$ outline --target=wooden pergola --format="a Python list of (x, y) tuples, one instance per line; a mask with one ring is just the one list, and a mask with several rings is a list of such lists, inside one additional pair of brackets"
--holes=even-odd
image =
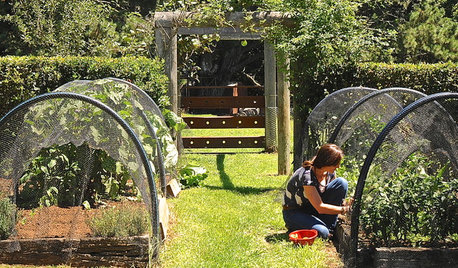
[[(226, 19), (231, 22), (232, 27), (217, 27), (213, 25), (201, 25), (197, 26), (189, 25), (185, 22), (192, 20), (194, 13), (177, 11), (175, 12), (156, 12), (154, 17), (155, 23), (155, 40), (159, 56), (165, 60), (165, 70), (169, 80), (169, 87), (168, 92), (171, 102), (171, 110), (178, 114), (179, 102), (179, 96), (177, 66), (177, 35), (193, 35), (216, 34), (220, 35), (220, 40), (262, 40), (261, 31), (249, 32), (242, 30), (241, 26), (245, 21), (246, 14), (241, 12), (228, 13)], [(266, 116), (265, 121), (266, 149), (273, 151), (278, 150), (278, 174), (290, 174), (290, 99), (289, 82), (287, 78), (288, 74), (283, 67), (281, 71), (277, 66), (276, 53), (272, 44), (264, 40), (264, 78), (265, 100), (265, 112)], [(288, 17), (282, 13), (278, 12), (256, 12), (250, 14), (251, 20), (249, 22), (254, 24), (254, 29), (261, 30), (264, 26), (276, 21), (287, 21)]]

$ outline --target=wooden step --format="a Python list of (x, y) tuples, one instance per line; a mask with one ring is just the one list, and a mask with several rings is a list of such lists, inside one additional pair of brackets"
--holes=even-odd
[(219, 136), (221, 137), (182, 137), (183, 143), (184, 148), (265, 148), (265, 136), (254, 136), (232, 137), (225, 137)]
[(237, 108), (265, 108), (265, 96), (222, 96), (218, 97), (181, 97), (181, 108), (210, 108), (214, 109)]
[(183, 117), (184, 120), (191, 129), (197, 129), (220, 128), (265, 128), (265, 116), (229, 116), (207, 117), (203, 117), (193, 116), (191, 117)]

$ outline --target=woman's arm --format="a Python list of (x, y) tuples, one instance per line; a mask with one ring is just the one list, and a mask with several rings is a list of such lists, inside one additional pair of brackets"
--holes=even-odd
[(349, 210), (349, 206), (339, 206), (323, 203), (323, 202), (320, 196), (315, 187), (316, 186), (304, 186), (304, 193), (306, 197), (317, 211), (320, 214), (328, 214), (333, 215), (340, 214), (344, 214)]

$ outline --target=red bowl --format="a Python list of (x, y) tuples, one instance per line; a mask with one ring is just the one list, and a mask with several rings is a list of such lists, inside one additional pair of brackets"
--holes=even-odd
[(313, 229), (306, 229), (302, 230), (298, 230), (290, 233), (289, 236), (290, 242), (291, 240), (294, 244), (307, 245), (312, 245), (315, 239), (318, 235), (318, 234), (317, 230)]

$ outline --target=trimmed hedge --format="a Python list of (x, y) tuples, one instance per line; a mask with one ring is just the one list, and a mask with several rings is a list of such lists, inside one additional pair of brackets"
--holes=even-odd
[(10, 110), (20, 103), (35, 96), (51, 91), (68, 82), (75, 80), (92, 80), (110, 77), (114, 77), (128, 80), (147, 92), (159, 106), (163, 107), (168, 104), (167, 89), (168, 80), (164, 73), (163, 62), (158, 59), (150, 59), (143, 57), (108, 58), (94, 57), (64, 57), (8, 56), (6, 57), (0, 57), (0, 97), (2, 104), (0, 107), (0, 116), (4, 115)]
[(400, 87), (405, 87), (420, 91), (426, 94), (430, 94), (447, 91), (450, 92), (458, 92), (458, 63), (428, 64), (395, 64), (373, 63), (366, 63), (358, 66), (355, 76), (355, 80), (361, 85), (377, 88)]
[(299, 107), (296, 106), (302, 118), (307, 118), (308, 112), (316, 106), (327, 94), (338, 90), (347, 87), (361, 86), (381, 89), (391, 87), (402, 87), (414, 89), (427, 94), (431, 94), (439, 92), (458, 92), (458, 63), (424, 64), (397, 64), (375, 63), (363, 63), (355, 66), (348, 66), (336, 68), (331, 68), (311, 79), (303, 75), (300, 70), (304, 66), (296, 66), (296, 74), (293, 69), (293, 77), (296, 87), (293, 91), (296, 103)]
[(303, 64), (298, 63), (292, 66), (292, 86), (293, 98), (295, 103), (294, 112), (294, 126), (295, 130), (294, 135), (294, 165), (295, 169), (299, 168), (302, 162), (302, 154), (301, 156), (302, 144), (301, 137), (303, 124), (307, 118), (312, 109), (328, 94), (343, 88), (361, 86), (381, 89), (392, 87), (401, 87), (414, 89), (429, 95), (430, 94), (441, 92), (458, 92), (458, 63), (426, 64), (396, 64), (374, 63), (365, 63), (354, 66), (349, 66), (330, 68), (324, 72), (318, 73), (314, 73), (315, 77), (311, 78), (305, 74)]

